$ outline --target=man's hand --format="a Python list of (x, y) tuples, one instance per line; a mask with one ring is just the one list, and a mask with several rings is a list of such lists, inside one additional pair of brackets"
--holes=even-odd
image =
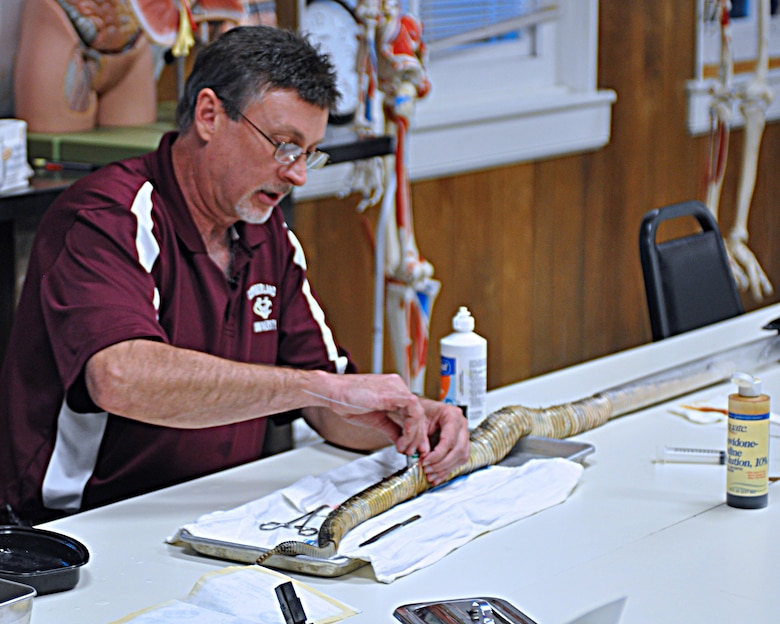
[[(362, 375), (328, 376), (328, 387), (303, 391), (311, 395), (313, 402), (342, 416), (347, 422), (380, 431), (392, 441), (399, 452), (408, 455), (418, 454), (427, 478), (433, 484), (441, 483), (450, 472), (468, 460), (470, 450), (469, 433), (466, 419), (457, 407), (415, 396), (399, 376), (394, 374), (385, 375), (366, 374)], [(348, 440), (336, 439), (339, 435), (338, 428), (320, 418), (315, 428), (329, 440), (347, 446), (352, 446)], [(431, 438), (436, 440), (435, 447), (431, 450)]]
[(470, 451), (469, 431), (467, 426), (468, 422), (459, 408), (439, 402), (427, 399), (421, 399), (426, 415), (429, 436), (438, 436), (438, 440), (431, 452), (420, 459), (428, 481), (435, 485), (443, 482), (448, 474), (468, 460)]
[(351, 374), (347, 375), (328, 375), (324, 380), (328, 386), (307, 388), (303, 391), (312, 397), (312, 405), (327, 408), (345, 418), (348, 422), (372, 428), (381, 432), (391, 440), (399, 452), (408, 455), (419, 453), (422, 458), (430, 452), (430, 445), (428, 437), (429, 428), (425, 411), (419, 398), (411, 392), (401, 378), (395, 374)]

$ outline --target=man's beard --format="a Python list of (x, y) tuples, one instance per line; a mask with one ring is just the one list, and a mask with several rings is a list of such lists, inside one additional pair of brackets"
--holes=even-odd
[[(252, 202), (254, 191), (239, 199), (235, 206), (235, 213), (243, 222), (251, 224), (263, 224), (270, 218), (275, 206), (267, 206), (263, 205), (260, 207)], [(286, 192), (279, 197), (280, 202)]]

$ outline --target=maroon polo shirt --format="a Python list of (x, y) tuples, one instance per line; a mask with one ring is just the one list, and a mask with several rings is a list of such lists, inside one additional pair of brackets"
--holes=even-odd
[(302, 250), (277, 209), (264, 225), (235, 225), (233, 274), (228, 278), (211, 260), (177, 185), (171, 161), (171, 147), (176, 135), (167, 134), (156, 152), (107, 166), (73, 184), (51, 207), (40, 224), (31, 254), (29, 267), (0, 379), (0, 497), (24, 516), (42, 520), (54, 511), (79, 511), (259, 458), (266, 428), (264, 418), (200, 430), (184, 430), (146, 424), (105, 413), (92, 402), (85, 388), (84, 367), (91, 355), (110, 345), (130, 339), (150, 339), (235, 360), (350, 373), (355, 368), (335, 342), (307, 280)]

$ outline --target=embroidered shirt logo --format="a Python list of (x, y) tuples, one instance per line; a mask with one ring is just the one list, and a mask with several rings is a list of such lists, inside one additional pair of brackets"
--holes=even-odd
[(272, 302), (270, 298), (266, 296), (263, 296), (256, 299), (253, 305), (253, 312), (265, 320), (270, 316), (272, 309)]
[(273, 299), (276, 295), (277, 290), (275, 285), (256, 283), (247, 290), (247, 300), (253, 301), (252, 306), (253, 313), (261, 319), (253, 322), (253, 331), (257, 333), (277, 330), (277, 320), (269, 318), (273, 310)]

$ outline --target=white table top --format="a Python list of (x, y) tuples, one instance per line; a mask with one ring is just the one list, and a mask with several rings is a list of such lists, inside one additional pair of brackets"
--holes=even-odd
[[(725, 448), (725, 425), (694, 425), (660, 405), (625, 416), (575, 438), (595, 445), (597, 451), (587, 459), (583, 478), (567, 502), (476, 539), (432, 566), (386, 585), (376, 582), (367, 566), (340, 578), (297, 577), (301, 580), (363, 612), (347, 622), (376, 624), (394, 622), (393, 609), (407, 603), (482, 596), (506, 599), (541, 624), (563, 623), (620, 597), (627, 597), (620, 624), (659, 622), (776, 622), (780, 616), (780, 594), (774, 586), (780, 576), (780, 539), (771, 531), (780, 527), (780, 489), (770, 486), (770, 505), (764, 510), (736, 510), (725, 505), (725, 467), (714, 465), (677, 465), (653, 463), (658, 445)], [(322, 472), (354, 459), (354, 454), (318, 444), (42, 526), (80, 539), (92, 552), (76, 589), (35, 598), (32, 623), (107, 623), (145, 607), (186, 596), (201, 575), (231, 563), (190, 554), (164, 541), (181, 526), (212, 510), (228, 509), (286, 486), (307, 474)], [(727, 322), (502, 388), (489, 393), (489, 410), (511, 403), (545, 406), (577, 399), (665, 368), (770, 335), (760, 327), (780, 315), (780, 305), (774, 305)], [(780, 398), (780, 365), (772, 365), (760, 371), (766, 393)], [(780, 445), (772, 444), (773, 475), (780, 471)], [(692, 393), (691, 398), (713, 394), (712, 388)], [(726, 382), (715, 389), (727, 394), (733, 387)]]

